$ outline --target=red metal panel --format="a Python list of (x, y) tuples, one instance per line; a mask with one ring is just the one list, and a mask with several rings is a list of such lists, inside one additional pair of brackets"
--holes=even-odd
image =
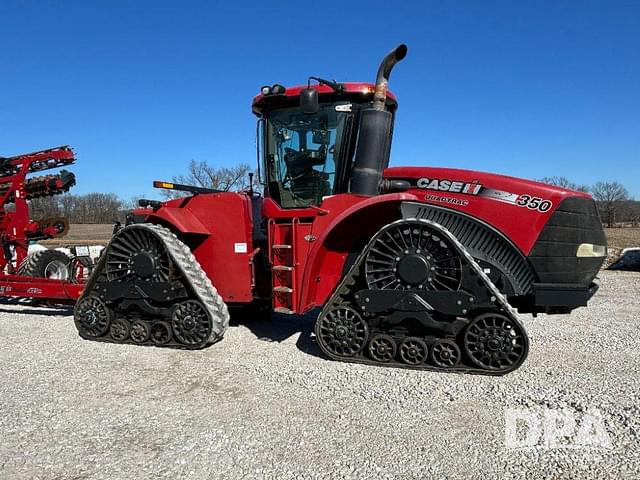
[[(501, 175), (457, 169), (429, 167), (397, 167), (385, 169), (384, 178), (403, 179), (410, 180), (414, 187), (408, 192), (416, 196), (422, 202), (442, 206), (464, 212), (486, 222), (507, 236), (524, 254), (528, 255), (544, 226), (561, 201), (568, 197), (580, 196), (590, 198), (588, 194), (527, 180)], [(538, 198), (545, 208), (550, 205), (545, 211), (523, 205), (527, 197)]]
[(402, 201), (417, 201), (414, 195), (403, 193), (396, 193), (370, 197), (359, 196), (348, 194), (336, 195), (325, 199), (321, 206), (328, 214), (316, 217), (311, 234), (305, 269), (298, 272), (300, 289), (298, 306), (300, 311), (307, 311), (324, 303), (342, 277), (344, 264), (351, 249), (355, 242), (363, 238), (369, 238), (383, 225), (400, 216), (399, 206)]
[(44, 299), (67, 300), (73, 302), (79, 298), (85, 285), (66, 281), (11, 275), (0, 274), (0, 297), (42, 298)]
[(200, 234), (207, 235), (211, 233), (194, 214), (189, 208), (179, 208), (166, 206), (149, 215), (149, 221), (152, 222), (169, 223), (181, 232), (186, 233)]
[(245, 303), (253, 300), (252, 285), (253, 281), (251, 263), (254, 253), (252, 238), (252, 214), (249, 196), (245, 194), (227, 192), (212, 194), (203, 194), (171, 201), (148, 216), (150, 222), (161, 220), (183, 233), (182, 239), (188, 244), (196, 258), (225, 301), (229, 303)]

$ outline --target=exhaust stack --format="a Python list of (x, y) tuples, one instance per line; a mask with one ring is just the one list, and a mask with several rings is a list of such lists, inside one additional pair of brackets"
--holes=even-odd
[(371, 107), (361, 111), (360, 129), (354, 165), (351, 176), (350, 192), (357, 194), (372, 196), (379, 194), (383, 170), (388, 166), (390, 154), (393, 120), (393, 114), (385, 109), (385, 105), (390, 73), (396, 64), (407, 56), (408, 47), (402, 43), (385, 56), (378, 70), (373, 103)]

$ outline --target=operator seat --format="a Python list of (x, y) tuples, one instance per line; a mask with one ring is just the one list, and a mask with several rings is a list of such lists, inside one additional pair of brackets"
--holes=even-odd
[(313, 166), (324, 165), (326, 158), (326, 154), (321, 150), (304, 150), (299, 152), (292, 149), (287, 149), (287, 153), (285, 157), (288, 173), (291, 179), (290, 190), (294, 197), (301, 206), (306, 206), (320, 203), (322, 197), (331, 193), (331, 188), (328, 178), (328, 174), (313, 169)]

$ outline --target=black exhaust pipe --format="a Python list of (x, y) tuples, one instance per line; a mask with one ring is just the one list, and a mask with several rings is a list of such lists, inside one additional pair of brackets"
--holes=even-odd
[(401, 44), (385, 56), (378, 70), (373, 103), (371, 107), (361, 111), (360, 128), (354, 165), (351, 175), (350, 191), (356, 194), (372, 196), (379, 194), (383, 170), (388, 166), (390, 154), (393, 120), (393, 114), (385, 109), (386, 98), (390, 73), (395, 65), (405, 57), (408, 50), (406, 45)]

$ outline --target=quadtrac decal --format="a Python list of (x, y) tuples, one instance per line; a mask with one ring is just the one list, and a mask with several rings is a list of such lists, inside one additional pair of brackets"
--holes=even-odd
[[(417, 180), (416, 186), (421, 189), (442, 192), (458, 193), (473, 196), (495, 200), (525, 208), (542, 212), (546, 212), (550, 210), (553, 205), (551, 201), (527, 194), (517, 194), (496, 189), (489, 188), (483, 185), (478, 181), (467, 182), (445, 179), (431, 179), (424, 177)], [(465, 206), (469, 203), (468, 201), (445, 196), (433, 195), (427, 195), (426, 199), (428, 200)]]

